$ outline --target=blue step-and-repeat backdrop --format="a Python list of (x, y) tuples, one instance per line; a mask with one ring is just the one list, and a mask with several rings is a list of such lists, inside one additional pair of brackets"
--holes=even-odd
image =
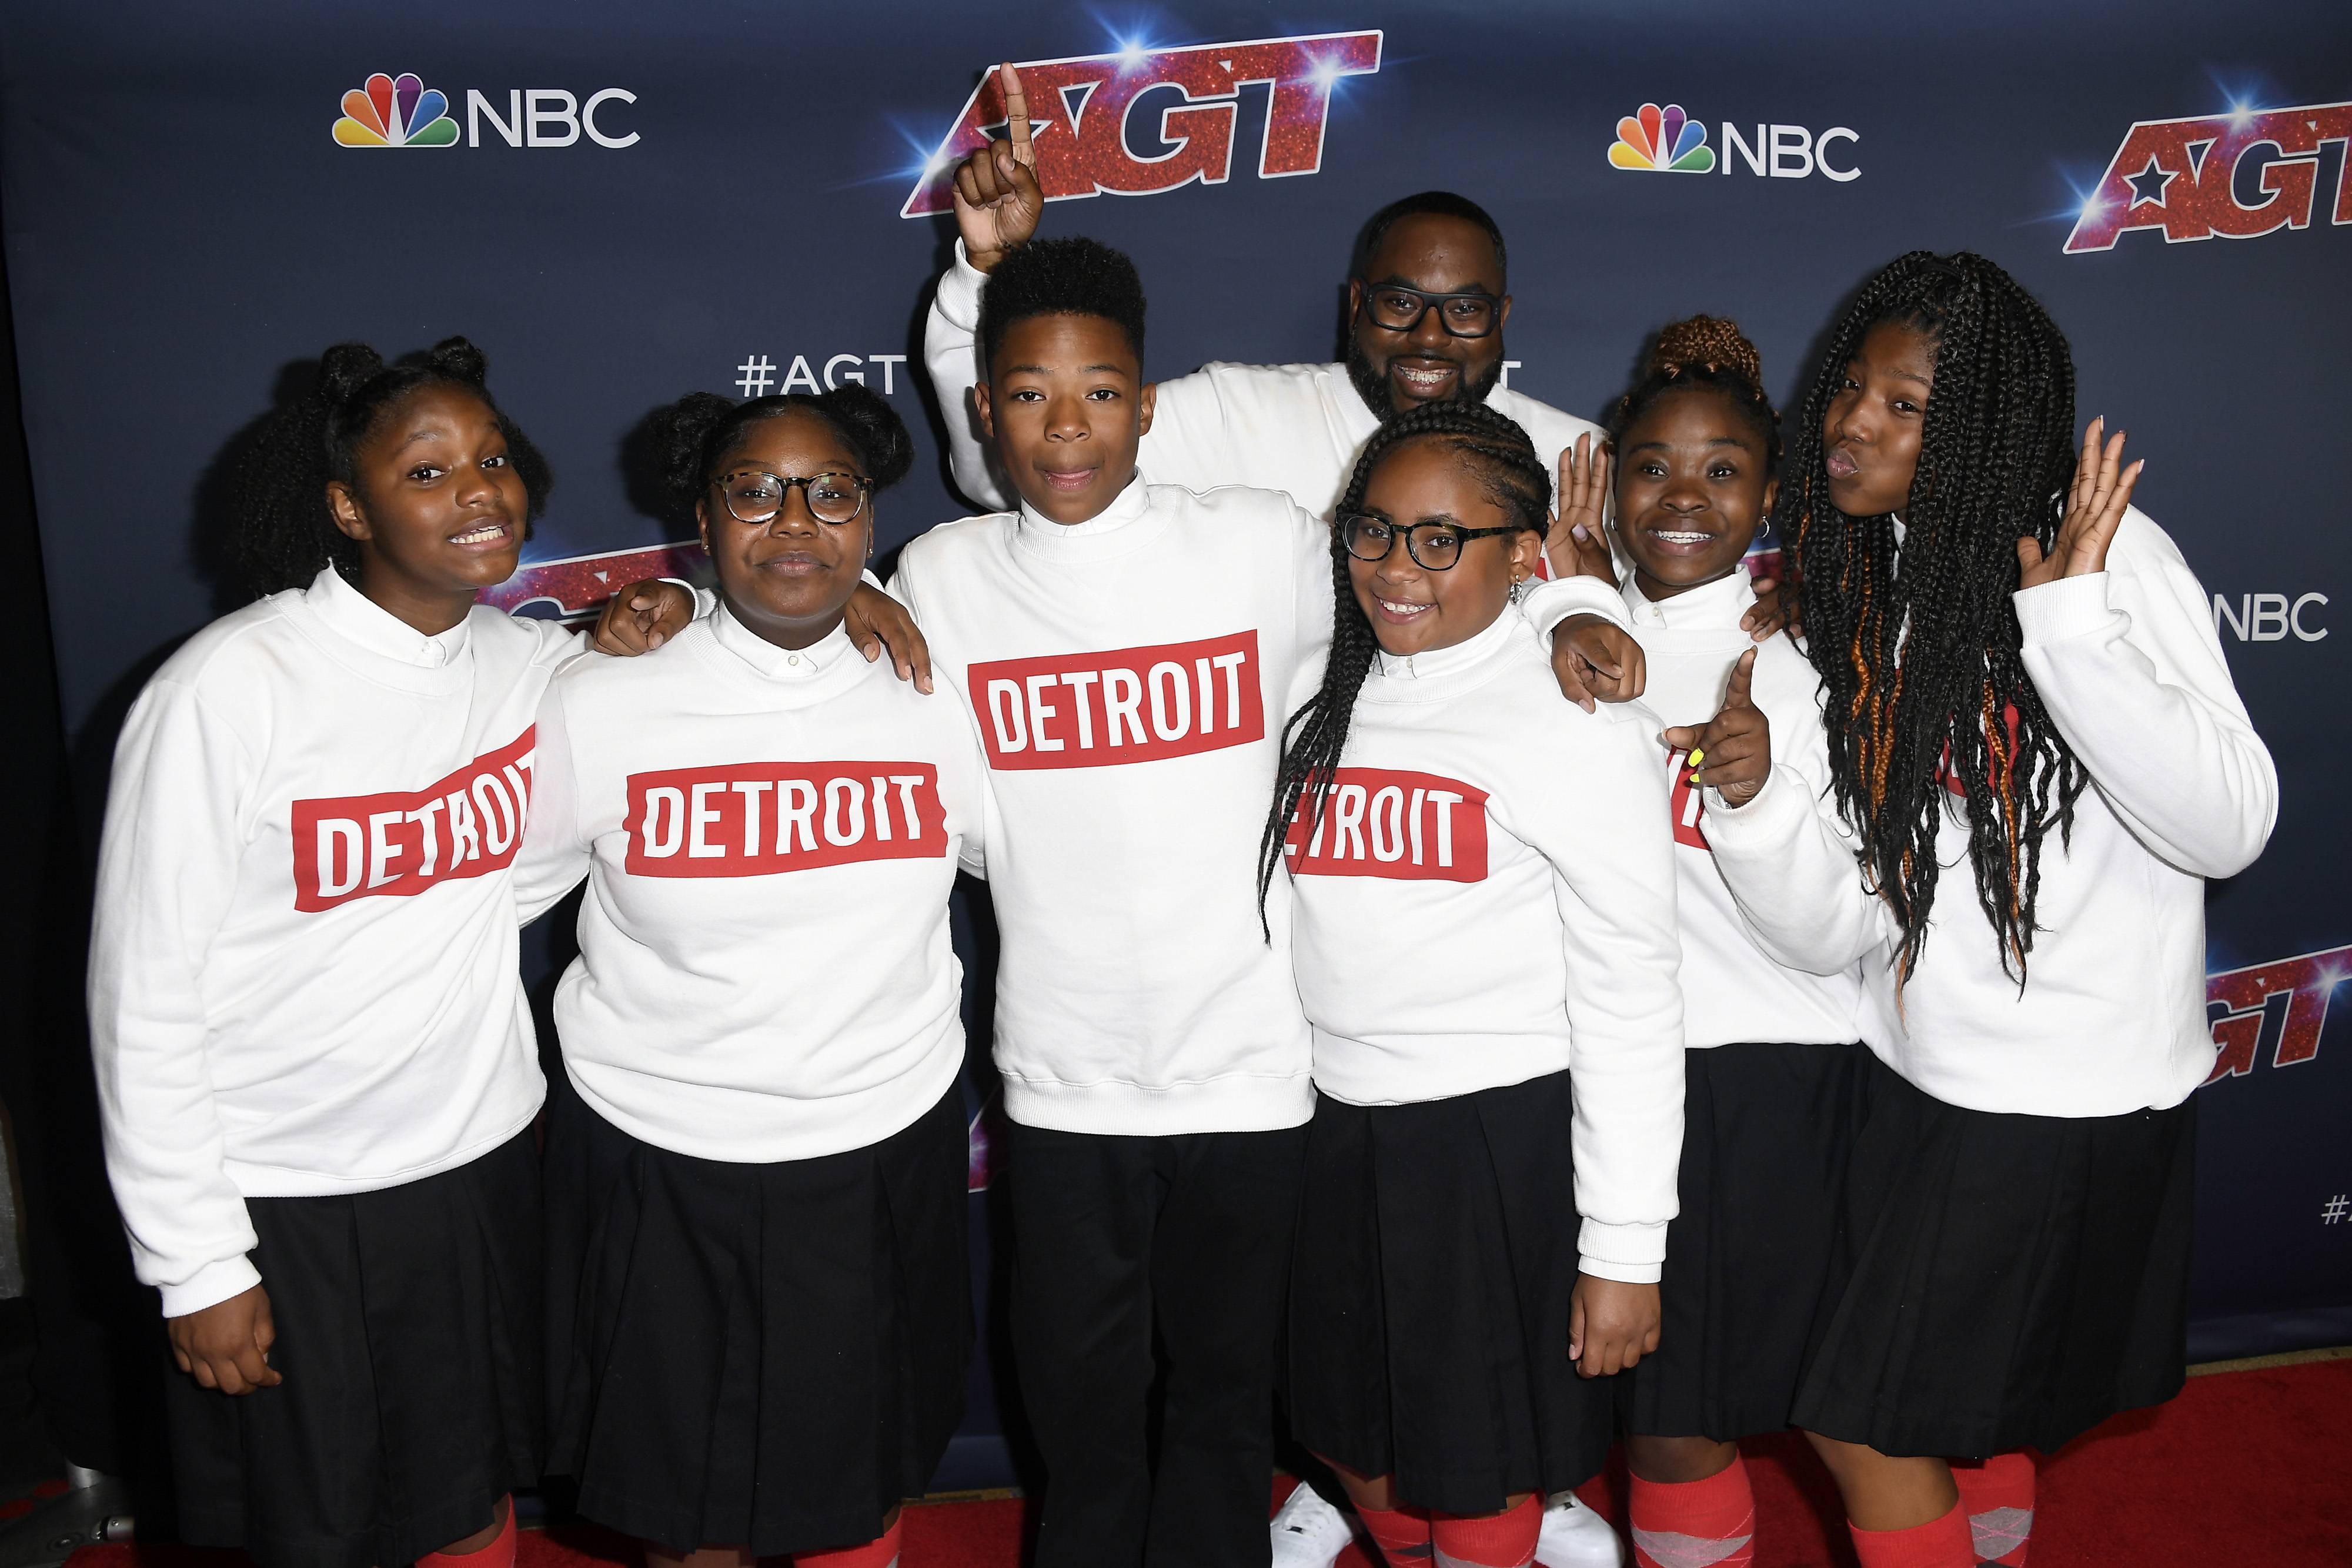
[[(1992, 0), (1936, 8), (1817, 0), (1442, 4), (1348, 0), (989, 6), (559, 3), (194, 6), (121, 3), (0, 10), (0, 211), (65, 713), (88, 756), (169, 647), (240, 598), (226, 565), (222, 471), (241, 434), (325, 344), (359, 338), (394, 354), (462, 330), (488, 350), (497, 392), (553, 461), (559, 485), (505, 605), (569, 614), (671, 558), (632, 440), (647, 411), (689, 389), (745, 395), (865, 381), (902, 411), (928, 457), (882, 509), (886, 544), (970, 509), (950, 492), (919, 341), (928, 290), (952, 238), (940, 172), (1003, 118), (983, 70), (1001, 57), (1028, 63), (1053, 232), (1089, 232), (1133, 253), (1152, 295), (1150, 370), (1334, 358), (1351, 239), (1374, 207), (1429, 186), (1460, 190), (1497, 214), (1511, 246), (1508, 384), (1586, 416), (1603, 410), (1663, 320), (1700, 309), (1738, 319), (1786, 404), (1842, 300), (1886, 258), (1914, 246), (1983, 251), (2039, 292), (2074, 342), (2084, 418), (2104, 413), (2149, 463), (2137, 497), (2184, 548), (2284, 786), (2278, 833), (2262, 862), (2210, 896), (2210, 1016), (2221, 1057), (2203, 1096), (2194, 1352), (2202, 1358), (2352, 1340), (2352, 1007), (2336, 1005), (2352, 965), (2352, 838), (2342, 827), (2352, 611), (2343, 448), (2352, 402), (2352, 22), (2339, 0), (2183, 5), (2165, 0)], [(974, 1365), (972, 1416), (943, 1480), (970, 1485), (1002, 1475), (1001, 1356)], [(989, 1276), (984, 1049), (974, 1061), (976, 1270)]]

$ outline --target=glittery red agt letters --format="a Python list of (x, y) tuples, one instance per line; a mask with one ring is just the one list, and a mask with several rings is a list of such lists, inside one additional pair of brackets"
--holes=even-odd
[[(1056, 60), (1016, 63), (1027, 98), (1041, 182), (1049, 202), (1113, 193), (1139, 195), (1173, 190), (1194, 180), (1214, 185), (1229, 179), (1243, 87), (1265, 83), (1268, 92), (1260, 178), (1318, 172), (1331, 93), (1339, 78), (1378, 71), (1383, 35), (1368, 31), (1116, 53)], [(954, 164), (984, 144), (1007, 118), (998, 72), (986, 72), (901, 210), (907, 218), (951, 211)], [(1160, 148), (1139, 157), (1131, 147)], [(1173, 94), (1146, 94), (1171, 87)], [(1140, 99), (1145, 112), (1131, 116)]]
[[(2330, 104), (2146, 122), (2131, 127), (2063, 247), (2068, 253), (2108, 250), (2126, 230), (2160, 226), (2168, 244), (2222, 237), (2249, 238), (2311, 225), (2322, 196), (2333, 225), (2352, 224), (2352, 183), (2344, 179), (2345, 146), (2352, 132), (2352, 101)], [(2329, 142), (2336, 145), (2334, 158), (2322, 156)], [(2320, 184), (2323, 174), (2333, 183), (2324, 191)]]

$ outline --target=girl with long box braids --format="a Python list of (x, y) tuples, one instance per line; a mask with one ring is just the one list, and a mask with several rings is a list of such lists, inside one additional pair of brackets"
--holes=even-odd
[(577, 957), (554, 996), (565, 1074), (550, 1097), (548, 1171), (552, 1469), (576, 1477), (583, 1515), (644, 1539), (650, 1564), (714, 1568), (783, 1554), (821, 1568), (885, 1568), (898, 1558), (898, 1500), (924, 1490), (959, 1419), (971, 1336), (960, 967), (949, 942), (948, 900), (961, 860), (979, 870), (983, 765), (963, 711), (858, 656), (843, 622), (874, 542), (875, 497), (910, 468), (912, 438), (878, 393), (854, 386), (745, 402), (696, 393), (659, 415), (675, 496), (715, 563), (719, 607), (647, 659), (583, 663), (552, 682), (540, 711), (536, 810), (516, 876), (529, 904), (550, 903), (585, 876)]
[(1289, 883), (1294, 971), (1311, 1029), (1315, 1084), (1289, 1303), (1288, 1393), (1293, 1433), (1335, 1469), (1389, 1563), (1523, 1566), (1537, 1550), (1544, 1499), (1597, 1473), (1612, 1437), (1612, 1379), (1658, 1345), (1658, 1286), (1681, 1133), (1682, 1016), (1665, 772), (1649, 715), (1631, 706), (1586, 712), (1564, 699), (1534, 628), (1513, 608), (1544, 547), (1549, 476), (1521, 429), (1490, 409), (1452, 402), (1418, 408), (1385, 423), (1360, 457), (1330, 534), (1333, 642), (1319, 689), (1291, 718), (1260, 852), (1261, 894)]
[[(1639, 1568), (1704, 1563), (1738, 1568), (1753, 1560), (1756, 1510), (1737, 1439), (1788, 1428), (1821, 1282), (1828, 1276), (1867, 1056), (1860, 1043), (1858, 970), (1817, 977), (1777, 963), (1741, 915), (1710, 851), (1711, 822), (1688, 772), (1714, 754), (1688, 748), (1657, 755), (1670, 782), (1685, 1012), (1685, 1120), (1677, 1213), (1665, 1237), (1660, 1350), (1619, 1381), (1631, 1472), (1630, 1517)], [(1754, 646), (1739, 622), (1754, 594), (1743, 558), (1770, 523), (1780, 456), (1780, 421), (1762, 388), (1758, 353), (1732, 322), (1703, 316), (1669, 324), (1609, 420), (1612, 451), (1571, 453), (1561, 517), (1603, 561), (1602, 501), (1613, 489), (1616, 544), (1631, 565), (1622, 589), (1648, 665), (1644, 705), (1670, 726), (1702, 725), (1727, 702), (1769, 713), (1775, 765), (1822, 789), (1821, 685), (1801, 648), (1785, 636)]]
[(1914, 252), (1873, 277), (1836, 325), (1794, 434), (1776, 508), (1801, 580), (1809, 653), (1823, 688), (1822, 789), (1807, 766), (1781, 766), (1776, 717), (1741, 702), (1669, 740), (1700, 749), (1708, 836), (1725, 881), (1776, 958), (1822, 974), (1864, 961), (1868, 1105), (1847, 1173), (1843, 1236), (1793, 1412), (1838, 1479), (1864, 1565), (2024, 1562), (2033, 1510), (2031, 1449), (2052, 1450), (2115, 1412), (2165, 1401), (2183, 1382), (2196, 1089), (2215, 1059), (2203, 1007), (2204, 882), (2237, 873), (2261, 852), (2275, 819), (2276, 772), (2232, 685), (2202, 589), (2168, 536), (2128, 503), (2141, 469), (2095, 419), (2075, 444), (2074, 371), (2066, 340), (2036, 301), (1990, 260)]
[[(327, 350), (313, 391), (266, 420), (235, 470), (240, 552), (257, 601), (201, 631), (163, 664), (132, 707), (117, 748), (100, 860), (89, 996), (107, 1158), (140, 1279), (158, 1288), (179, 1375), (166, 1389), (182, 1529), (192, 1543), (244, 1546), (267, 1568), (357, 1568), (448, 1559), (484, 1568), (513, 1561), (510, 1488), (536, 1483), (541, 1459), (539, 1165), (530, 1131), (544, 1090), (519, 967), (513, 860), (530, 807), (534, 715), (551, 674), (587, 647), (565, 628), (477, 606), (476, 594), (508, 579), (551, 484), (547, 465), (490, 397), (481, 352), (456, 337), (395, 365), (355, 343)], [(685, 622), (615, 612), (598, 645), (630, 652)]]

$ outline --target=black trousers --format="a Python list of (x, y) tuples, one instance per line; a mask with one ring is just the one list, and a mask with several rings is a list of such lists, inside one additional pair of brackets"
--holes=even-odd
[[(1034, 1568), (1227, 1568), (1269, 1562), (1267, 1518), (1276, 1361), (1307, 1129), (1141, 1137), (1074, 1134), (1013, 1125), (1009, 1180), (1015, 1243), (1012, 1325), (1026, 1409), (1047, 1470)], [(1155, 1474), (1148, 1411), (1152, 1384), (1165, 1364)]]

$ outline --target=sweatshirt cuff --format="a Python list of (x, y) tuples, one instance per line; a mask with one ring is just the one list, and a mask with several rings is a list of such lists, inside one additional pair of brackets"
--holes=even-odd
[(953, 260), (940, 278), (935, 294), (935, 308), (950, 323), (967, 330), (976, 329), (982, 295), (988, 277), (970, 264), (964, 242), (959, 237), (953, 244)]
[(1755, 795), (1745, 805), (1734, 806), (1714, 787), (1705, 789), (1705, 820), (1708, 840), (1719, 848), (1747, 849), (1791, 838), (1811, 808), (1801, 789), (1789, 781), (1787, 768), (1776, 766)]
[(1560, 622), (1574, 615), (1594, 614), (1630, 632), (1630, 620), (1622, 592), (1601, 579), (1580, 575), (1568, 578), (1549, 579), (1534, 584), (1522, 604), (1523, 613), (1539, 634), (1549, 636)]
[(1582, 1221), (1580, 1238), (1580, 1270), (1586, 1274), (1627, 1283), (1654, 1284), (1660, 1281), (1668, 1229), (1667, 1221), (1610, 1224), (1587, 1218)]
[(260, 1283), (260, 1276), (247, 1258), (242, 1255), (206, 1265), (184, 1281), (161, 1287), (163, 1314), (168, 1318), (184, 1316), (230, 1299)]
[(2108, 574), (2104, 571), (2059, 579), (2032, 588), (2020, 589), (2011, 597), (2021, 624), (2022, 647), (2042, 646), (2094, 633), (2111, 624), (2119, 616), (2107, 601)]
[[(688, 593), (694, 602), (693, 618), (698, 620), (705, 618), (714, 613), (719, 602), (716, 594), (712, 591), (698, 588), (689, 580), (682, 578), (667, 577), (657, 580), (679, 587)], [(866, 580), (872, 581), (872, 575), (868, 572)]]

